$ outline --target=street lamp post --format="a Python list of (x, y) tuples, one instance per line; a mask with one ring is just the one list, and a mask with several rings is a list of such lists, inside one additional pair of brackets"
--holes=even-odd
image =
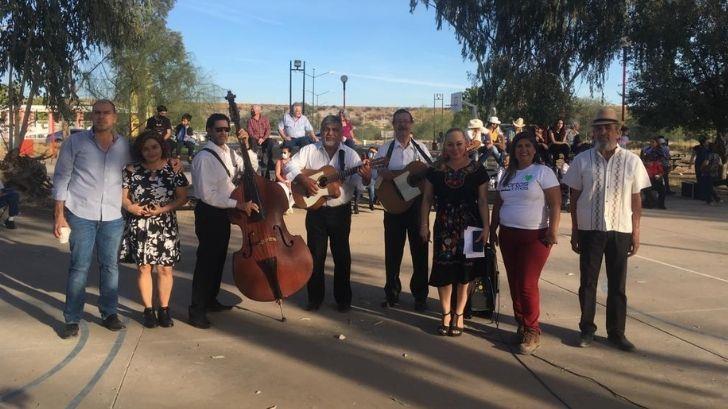
[(436, 116), (436, 103), (437, 101), (441, 101), (441, 105), (444, 104), (443, 99), (443, 94), (441, 93), (435, 93), (433, 96), (433, 141), (437, 140), (437, 135)]
[[(304, 74), (307, 76), (311, 78), (312, 80), (312, 96), (316, 97), (315, 88), (315, 79), (324, 75), (331, 74), (332, 72), (333, 71), (329, 71), (316, 75), (316, 68), (312, 68), (313, 74)], [(314, 110), (314, 114), (316, 111), (316, 107), (318, 104), (317, 99), (316, 101), (313, 108)], [(314, 102), (313, 99), (315, 98), (312, 98), (312, 102)]]
[(346, 110), (346, 82), (348, 81), (348, 77), (346, 75), (342, 75), (340, 78), (343, 88), (343, 109)]
[[(289, 61), (289, 113), (292, 108), (292, 71), (302, 71), (304, 75), (303, 76), (303, 108), (305, 111), (305, 61), (303, 62), (300, 60)], [(300, 67), (303, 65), (303, 68)]]
[(319, 104), (318, 100), (319, 96), (323, 95), (328, 93), (329, 91), (328, 90), (321, 93), (316, 94), (312, 94), (315, 98), (316, 106), (320, 105)]

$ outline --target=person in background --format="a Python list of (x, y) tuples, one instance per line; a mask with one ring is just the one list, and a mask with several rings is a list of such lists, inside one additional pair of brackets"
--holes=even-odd
[[(373, 178), (367, 186), (368, 193), (369, 205), (370, 210), (374, 210), (374, 206), (377, 201), (375, 191), (375, 186), (376, 184), (374, 178)], [(371, 146), (367, 151), (367, 159), (372, 160), (376, 157), (378, 150), (377, 146)]]
[(360, 143), (356, 138), (354, 130), (356, 129), (351, 122), (349, 114), (344, 110), (339, 110), (338, 115), (342, 122), (342, 136), (344, 140), (344, 144), (350, 148), (355, 149), (356, 145), (359, 145)]
[[(433, 237), (433, 259), (429, 285), (437, 287), (442, 309), (442, 323), (437, 329), (438, 335), (461, 336), (464, 329), (464, 314), (469, 292), (469, 286), (474, 278), (485, 275), (485, 258), (466, 258), (464, 244), (465, 229), (470, 226), (484, 228), (473, 241), (486, 244), (489, 232), (489, 209), (487, 200), (489, 176), (484, 167), (469, 158), (467, 154), (468, 142), (464, 131), (458, 128), (452, 128), (446, 132), (444, 147), (444, 160), (438, 166), (429, 169), (426, 178), (421, 206), (420, 238), (425, 245), (430, 240), (429, 213), (434, 202), (436, 210)], [(455, 308), (451, 310), (454, 286), (457, 286)]]
[[(119, 259), (135, 263), (138, 270), (138, 286), (144, 307), (143, 314), (143, 325), (148, 328), (174, 326), (168, 308), (173, 285), (173, 267), (180, 259), (180, 249), (179, 230), (175, 210), (187, 203), (187, 188), (189, 182), (183, 173), (176, 173), (167, 161), (168, 153), (164, 149), (164, 141), (156, 131), (147, 130), (136, 138), (132, 147), (132, 157), (139, 162), (127, 168), (123, 173), (122, 190), (122, 205), (128, 213)], [(153, 306), (153, 286), (152, 271), (155, 266), (157, 275), (157, 297), (159, 305), (156, 311)]]
[(577, 121), (573, 121), (571, 125), (567, 131), (566, 132), (566, 141), (568, 145), (572, 147), (572, 153), (573, 151), (573, 144), (576, 136), (578, 136), (580, 132), (580, 125)]
[(286, 146), (292, 149), (299, 148), (309, 144), (319, 142), (308, 119), (303, 113), (303, 105), (297, 101), (292, 107), (292, 113), (286, 112), (278, 125), (279, 133), (283, 140), (282, 146)]
[(547, 142), (545, 137), (546, 131), (546, 127), (539, 125), (535, 125), (532, 130), (536, 144), (536, 157), (535, 162), (541, 164), (545, 164), (548, 166), (552, 166), (551, 156), (549, 152), (549, 146)]
[(700, 173), (698, 179), (698, 184), (701, 194), (701, 198), (705, 201), (707, 205), (715, 205), (721, 202), (721, 200), (714, 188), (714, 181), (720, 178), (723, 165), (719, 155), (715, 151), (715, 143), (706, 142), (702, 153), (698, 159), (699, 163), (699, 169)]
[(270, 138), (271, 129), (268, 117), (262, 114), (262, 107), (256, 104), (251, 107), (251, 116), (247, 123), (247, 128), (253, 151), (257, 153), (260, 166), (260, 172), (267, 180), (269, 177), (269, 172), (274, 169), (273, 154), (273, 142)]
[(620, 129), (620, 136), (618, 140), (618, 142), (619, 146), (623, 149), (627, 149), (628, 145), (630, 141), (629, 133), (629, 129), (628, 127), (623, 125)]
[(0, 208), (7, 206), (8, 208), (8, 217), (4, 223), (5, 227), (9, 229), (16, 229), (17, 227), (15, 220), (19, 213), (19, 208), (20, 196), (14, 189), (5, 187), (0, 177)]
[(673, 195), (675, 192), (671, 188), (669, 180), (669, 175), (672, 170), (672, 166), (671, 155), (669, 145), (669, 140), (666, 138), (661, 136), (658, 141), (661, 147), (664, 152), (664, 157), (662, 161), (663, 167), (664, 172), (663, 177), (665, 188), (665, 193), (668, 195)]
[(548, 129), (548, 137), (547, 141), (549, 145), (549, 153), (551, 157), (551, 161), (555, 166), (560, 154), (566, 162), (568, 159), (570, 149), (566, 139), (566, 129), (564, 125), (564, 121), (562, 119), (558, 119), (550, 129)]
[(187, 152), (188, 160), (191, 164), (194, 155), (195, 145), (194, 130), (190, 125), (191, 115), (187, 113), (182, 115), (180, 123), (175, 127), (174, 132), (177, 150), (176, 154), (180, 155), (183, 147), (187, 147)]
[(287, 147), (283, 147), (281, 150), (280, 158), (276, 161), (275, 170), (276, 181), (283, 189), (288, 199), (289, 206), (285, 214), (292, 214), (293, 212), (292, 205), (293, 207), (294, 202), (291, 189), (291, 182), (286, 177), (285, 168), (290, 160), (291, 156), (291, 150)]
[(488, 120), (487, 126), (482, 136), (483, 146), (478, 150), (480, 154), (478, 161), (481, 165), (485, 163), (489, 154), (493, 156), (499, 166), (502, 166), (502, 152), (505, 152), (505, 137), (500, 127), (501, 123), (497, 116), (491, 116)]
[(168, 112), (166, 106), (160, 104), (156, 109), (157, 113), (146, 121), (146, 129), (153, 130), (162, 136), (165, 142), (167, 152), (176, 152), (177, 147), (175, 141), (172, 137), (172, 130), (171, 123), (168, 117), (167, 118)]
[(506, 134), (505, 139), (506, 153), (511, 142), (515, 137), (515, 136), (524, 131), (525, 123), (524, 119), (520, 117), (512, 122), (513, 128), (508, 130)]
[(536, 151), (535, 139), (527, 133), (519, 133), (512, 142), (509, 151), (510, 162), (508, 167), (498, 182), (498, 192), (492, 214), (490, 226), (490, 239), (493, 244), (500, 246), (508, 278), (514, 313), (517, 324), (516, 340), (521, 354), (532, 354), (540, 345), (540, 336), (541, 332), (538, 321), (540, 312), (540, 298), (538, 284), (542, 270), (548, 258), (552, 245), (559, 243), (557, 239), (561, 207), (561, 192), (560, 185), (552, 169), (548, 167), (534, 162)]
[[(665, 181), (664, 177), (665, 173), (665, 152), (660, 143), (661, 137), (655, 137), (649, 141), (651, 143), (642, 150), (640, 156), (644, 163), (651, 182), (651, 189), (658, 194), (657, 205), (658, 209), (666, 209), (665, 202)], [(645, 207), (651, 207), (655, 206), (652, 199), (645, 202)], [(669, 167), (669, 160), (667, 164)]]

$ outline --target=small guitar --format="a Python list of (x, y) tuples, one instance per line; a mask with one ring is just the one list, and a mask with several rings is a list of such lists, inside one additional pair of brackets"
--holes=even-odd
[[(324, 204), (326, 200), (339, 197), (341, 193), (340, 188), (343, 181), (348, 177), (356, 173), (364, 164), (352, 168), (341, 171), (336, 169), (332, 166), (328, 165), (317, 170), (307, 169), (302, 170), (302, 174), (315, 181), (319, 189), (317, 193), (309, 196), (304, 186), (294, 181), (291, 187), (295, 204), (300, 208), (311, 210), (315, 210), (319, 208)], [(387, 158), (380, 158), (370, 161), (370, 167), (375, 168), (386, 166)]]
[[(409, 209), (417, 197), (422, 193), (425, 176), (430, 167), (427, 163), (419, 161), (410, 162), (404, 169), (390, 172), (394, 175), (392, 180), (385, 180), (380, 176), (375, 183), (375, 190), (377, 198), (388, 213), (397, 214), (403, 213)], [(477, 149), (481, 146), (480, 140), (473, 140), (466, 151), (470, 152)], [(437, 166), (442, 162), (441, 158), (432, 165)]]

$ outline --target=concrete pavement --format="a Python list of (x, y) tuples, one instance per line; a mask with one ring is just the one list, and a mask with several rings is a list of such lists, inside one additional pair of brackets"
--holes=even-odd
[[(337, 313), (330, 291), (333, 266), (328, 259), (327, 304), (317, 313), (304, 311), (305, 289), (286, 302), (287, 323), (277, 322), (278, 306), (242, 300), (228, 270), (224, 277), (222, 300), (240, 304), (234, 311), (209, 315), (214, 327), (204, 332), (185, 324), (196, 246), (192, 212), (179, 212), (184, 260), (178, 265), (171, 309), (177, 324), (171, 329), (143, 329), (133, 266), (120, 266), (120, 305), (128, 329), (114, 334), (101, 326), (96, 307), (98, 275), (95, 266), (90, 274), (85, 320), (79, 337), (62, 341), (55, 332), (61, 325), (69, 250), (50, 235), (51, 212), (35, 209), (18, 219), (19, 230), (0, 229), (0, 405), (11, 407), (74, 408), (214, 407), (219, 408), (447, 407), (460, 408), (569, 408), (674, 407), (716, 408), (724, 406), (728, 395), (728, 234), (728, 206), (708, 207), (699, 202), (670, 196), (667, 211), (646, 210), (642, 225), (642, 248), (631, 260), (627, 286), (630, 309), (626, 333), (639, 349), (630, 355), (613, 349), (604, 343), (604, 307), (597, 308), (598, 341), (592, 348), (578, 349), (578, 258), (569, 250), (569, 214), (562, 213), (560, 244), (554, 248), (541, 279), (543, 344), (533, 357), (513, 356), (504, 341), (515, 331), (505, 273), (501, 267), (500, 324), (477, 318), (469, 321), (463, 338), (434, 336), (439, 317), (435, 290), (430, 290), (430, 313), (413, 312), (411, 297), (403, 293), (401, 308), (380, 309), (384, 279), (382, 211), (364, 209), (353, 217), (351, 240), (354, 307), (350, 313)], [(289, 230), (305, 236), (303, 211), (299, 210), (286, 218)], [(407, 288), (411, 263), (406, 250), (403, 268), (403, 287)], [(240, 232), (233, 230), (230, 252), (240, 248)], [(605, 303), (606, 277), (601, 276), (599, 301)]]

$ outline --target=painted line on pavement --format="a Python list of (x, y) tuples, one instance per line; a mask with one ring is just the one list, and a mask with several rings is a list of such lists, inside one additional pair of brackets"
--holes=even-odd
[(75, 409), (94, 387), (104, 374), (117, 355), (124, 341), (127, 329), (122, 329), (119, 333), (105, 360), (82, 390), (80, 391), (66, 407), (66, 409)]
[(0, 402), (5, 401), (9, 401), (18, 396), (37, 386), (62, 369), (76, 357), (84, 347), (89, 337), (89, 331), (86, 323), (82, 321), (80, 324), (81, 330), (81, 334), (76, 345), (63, 360), (45, 373), (28, 383), (1, 396), (0, 397)]
[(662, 261), (650, 258), (636, 254), (634, 257), (657, 263), (666, 266), (671, 267), (683, 271), (703, 277), (723, 282), (728, 284), (728, 280), (703, 273), (693, 270), (663, 262)]

